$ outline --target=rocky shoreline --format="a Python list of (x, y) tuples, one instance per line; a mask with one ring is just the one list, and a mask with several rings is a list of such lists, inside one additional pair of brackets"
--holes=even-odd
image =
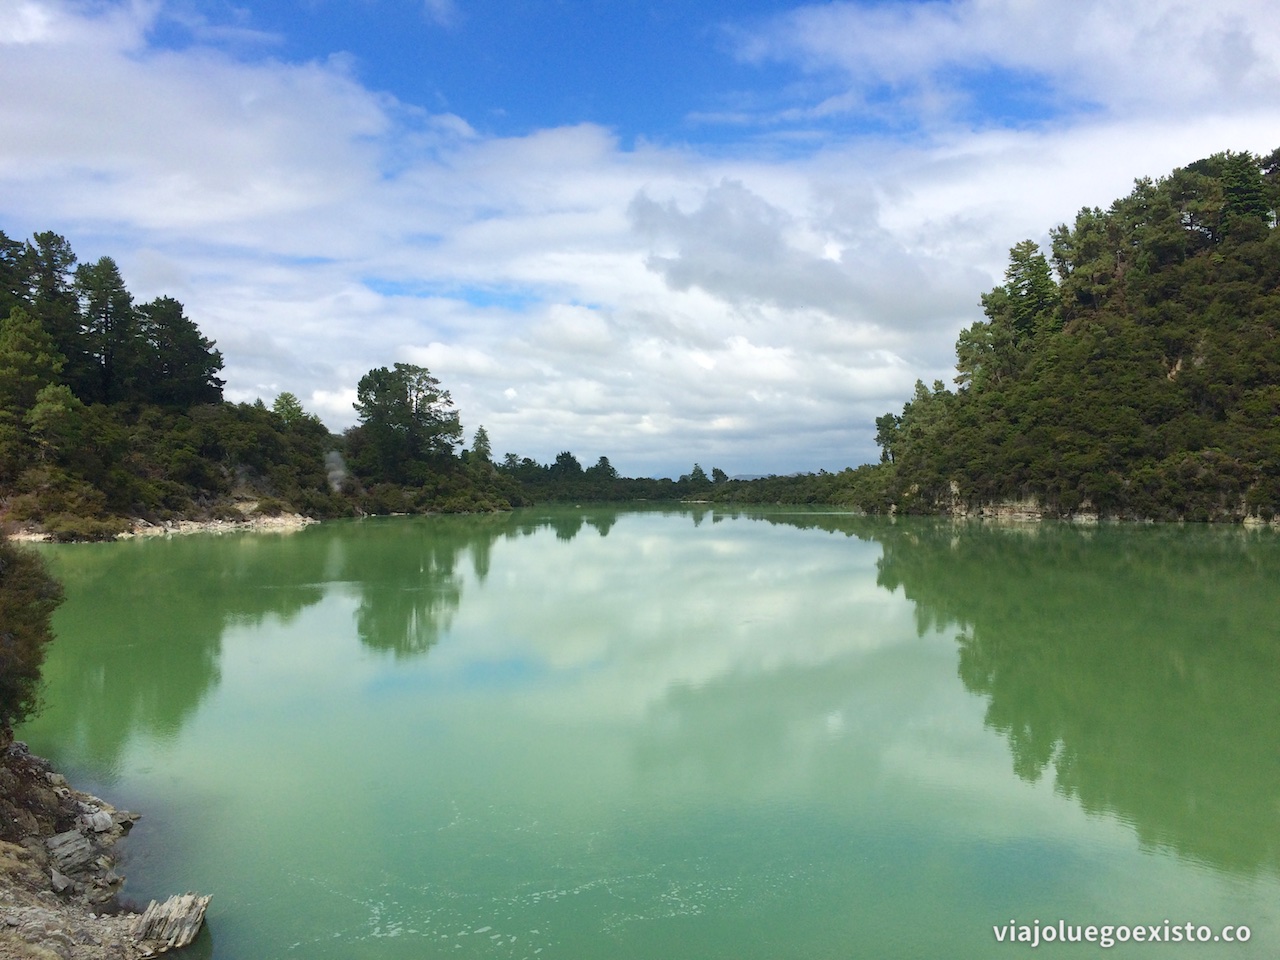
[[(244, 519), (178, 520), (152, 523), (140, 518), (132, 518), (130, 529), (115, 536), (116, 540), (150, 537), (208, 533), (265, 532), (286, 533), (296, 531), (321, 521), (299, 514), (281, 514), (273, 516), (249, 516)], [(48, 542), (54, 537), (37, 526), (11, 531), (8, 535), (10, 540), (28, 542)]]
[(202, 922), (208, 897), (178, 897), (150, 906), (145, 914), (131, 912), (120, 896), (125, 879), (116, 869), (115, 846), (139, 818), (137, 814), (118, 810), (101, 799), (71, 788), (47, 761), (30, 754), (23, 742), (12, 742), (0, 757), (0, 960), (144, 960), (191, 941)]

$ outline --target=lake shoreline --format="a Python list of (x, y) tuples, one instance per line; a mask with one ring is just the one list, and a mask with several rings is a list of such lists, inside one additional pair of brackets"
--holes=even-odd
[[(0, 955), (13, 960), (42, 960), (54, 956), (70, 960), (142, 960), (165, 952), (172, 946), (146, 925), (145, 917), (120, 899), (126, 878), (116, 870), (116, 844), (128, 833), (140, 815), (119, 810), (100, 798), (71, 787), (49, 761), (31, 754), (23, 742), (13, 741), (0, 756)], [(196, 927), (203, 921), (203, 902)]]
[[(256, 516), (232, 520), (225, 519), (199, 520), (182, 519), (152, 523), (141, 518), (130, 518), (130, 528), (109, 538), (115, 540), (208, 533), (219, 534), (251, 532), (266, 533), (292, 533), (322, 521), (300, 514), (282, 514), (274, 516)], [(54, 542), (56, 538), (37, 524), (10, 532), (8, 539), (21, 542)]]
[[(932, 511), (918, 513), (891, 509), (884, 516), (918, 516), (1001, 524), (1030, 524), (1053, 522), (1079, 526), (1106, 524), (1172, 524), (1203, 523), (1215, 526), (1280, 527), (1280, 515), (1269, 519), (1246, 513), (1231, 513), (1212, 516), (1204, 520), (1169, 519), (1103, 514), (1086, 509), (1064, 514), (1055, 512), (1035, 499), (993, 501), (975, 507), (954, 503)], [(129, 518), (129, 528), (105, 539), (110, 541), (203, 534), (258, 533), (292, 533), (325, 521), (297, 513), (282, 513), (277, 515), (250, 515), (237, 519), (178, 519), (153, 523), (142, 518)], [(679, 500), (674, 502), (686, 506), (739, 510), (745, 508), (801, 506), (806, 507), (827, 507), (860, 515), (875, 515), (846, 504), (807, 503), (750, 503), (710, 500)], [(7, 538), (17, 542), (85, 542), (80, 540), (63, 540), (34, 523), (8, 531)], [(626, 507), (635, 505), (634, 501), (597, 501), (592, 506)], [(562, 506), (566, 504), (548, 503), (533, 506)], [(246, 504), (246, 509), (257, 505)]]

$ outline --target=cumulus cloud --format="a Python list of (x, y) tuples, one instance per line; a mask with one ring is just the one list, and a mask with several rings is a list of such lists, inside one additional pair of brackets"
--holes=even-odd
[(1280, 80), (1280, 23), (1269, 0), (1225, 0), (1212, 4), (1190, 4), (1177, 0), (1153, 0), (1137, 5), (1097, 0), (1052, 0), (1031, 4), (1016, 0), (930, 0), (918, 3), (868, 4), (845, 2), (803, 6), (739, 36), (741, 56), (750, 61), (778, 59), (797, 62), (809, 71), (838, 70), (852, 83), (852, 90), (823, 100), (846, 109), (866, 104), (864, 98), (885, 85), (895, 90), (899, 103), (911, 103), (925, 112), (942, 112), (965, 87), (965, 78), (1003, 70), (1009, 83), (1043, 80), (1047, 85), (1044, 96), (1126, 112), (1151, 109), (1182, 112), (1268, 102)]
[(686, 213), (672, 200), (663, 205), (641, 193), (629, 207), (635, 229), (656, 248), (645, 262), (676, 291), (698, 287), (742, 308), (766, 303), (785, 310), (818, 310), (836, 322), (880, 326), (886, 336), (951, 322), (946, 309), (980, 277), (952, 269), (950, 264), (921, 251), (908, 251), (900, 240), (881, 225), (875, 197), (849, 198), (802, 218), (765, 201), (740, 182), (726, 180), (706, 191), (699, 208)]

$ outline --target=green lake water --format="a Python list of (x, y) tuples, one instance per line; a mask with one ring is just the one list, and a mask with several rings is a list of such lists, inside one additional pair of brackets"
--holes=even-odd
[(67, 587), (47, 665), (46, 712), (18, 733), (80, 786), (145, 816), (123, 847), (129, 895), (137, 900), (191, 890), (214, 894), (207, 927), (193, 955), (228, 960), (412, 958), (579, 960), (982, 958), (1032, 953), (1030, 944), (998, 944), (992, 927), (1019, 924), (1249, 926), (1249, 943), (1042, 944), (1035, 956), (1280, 957), (1280, 538), (1273, 531), (1169, 526), (985, 526), (799, 511), (555, 509), (491, 517), (393, 518), (323, 524), (292, 535), (228, 535), (40, 548)]

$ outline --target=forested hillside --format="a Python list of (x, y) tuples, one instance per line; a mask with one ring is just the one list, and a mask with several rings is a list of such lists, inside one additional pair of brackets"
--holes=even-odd
[(962, 332), (957, 345), (957, 389), (920, 384), (900, 415), (885, 415), (876, 423), (886, 469), (885, 499), (903, 510), (922, 512), (979, 505), (1010, 498), (1033, 498), (1051, 513), (1096, 512), (1104, 515), (1196, 520), (1238, 518), (1250, 513), (1269, 520), (1280, 507), (1280, 233), (1275, 224), (1280, 200), (1280, 150), (1263, 159), (1243, 153), (1218, 153), (1156, 181), (1145, 179), (1107, 210), (1083, 209), (1072, 224), (1055, 228), (1048, 256), (1029, 240), (1012, 248), (1005, 284), (981, 297), (986, 318)]
[(371, 371), (360, 383), (359, 425), (336, 437), (290, 393), (279, 394), (271, 405), (226, 402), (222, 395), (222, 355), (171, 296), (136, 304), (111, 257), (80, 265), (65, 238), (45, 231), (22, 243), (0, 233), (0, 519), (9, 524), (35, 523), (59, 538), (97, 538), (123, 531), (132, 517), (146, 520), (242, 518), (246, 510), (268, 514), (288, 510), (319, 517), (398, 511), (503, 509), (520, 500), (518, 488), (483, 458), (460, 455), (461, 426), (448, 394), (425, 370), (400, 364)]

